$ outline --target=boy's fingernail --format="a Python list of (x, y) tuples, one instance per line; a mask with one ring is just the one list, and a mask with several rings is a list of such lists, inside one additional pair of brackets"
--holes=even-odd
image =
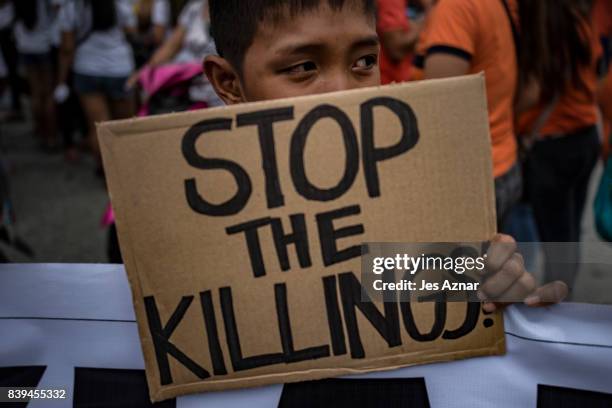
[(488, 302), (483, 305), (483, 310), (488, 313), (491, 313), (495, 311), (496, 309), (496, 307), (494, 303), (493, 303)]
[(532, 306), (540, 303), (541, 301), (540, 297), (536, 295), (530, 295), (532, 296), (528, 296), (524, 301), (525, 304), (529, 306)]

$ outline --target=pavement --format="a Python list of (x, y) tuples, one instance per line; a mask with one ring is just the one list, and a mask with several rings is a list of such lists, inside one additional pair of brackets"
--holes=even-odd
[[(101, 227), (100, 221), (108, 199), (103, 181), (95, 175), (95, 161), (84, 152), (77, 162), (67, 162), (61, 153), (50, 154), (42, 151), (32, 136), (31, 120), (18, 123), (0, 123), (0, 156), (7, 170), (16, 218), (14, 232), (32, 247), (35, 256), (29, 257), (0, 242), (0, 250), (6, 254), (12, 262), (27, 263), (107, 263), (106, 252), (107, 230)], [(592, 202), (602, 169), (600, 164), (593, 175), (588, 203), (583, 222), (583, 265), (576, 283), (573, 300), (612, 304), (612, 244), (602, 242), (597, 235), (593, 225)], [(541, 265), (541, 255), (536, 264)]]
[(13, 262), (60, 263), (106, 263), (106, 230), (101, 227), (100, 223), (108, 198), (103, 181), (95, 175), (95, 161), (87, 154), (83, 153), (78, 161), (71, 163), (66, 162), (62, 153), (49, 154), (42, 151), (32, 135), (31, 123), (27, 121), (22, 123), (8, 123), (0, 124), (0, 153), (8, 173), (11, 194), (16, 218), (15, 233), (31, 246), (35, 255), (30, 258), (4, 245), (0, 248)]

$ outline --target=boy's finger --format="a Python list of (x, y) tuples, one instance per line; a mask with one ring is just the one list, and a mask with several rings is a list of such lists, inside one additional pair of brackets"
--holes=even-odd
[(524, 302), (527, 306), (538, 307), (547, 306), (561, 302), (566, 298), (569, 292), (567, 284), (561, 281), (555, 281), (539, 288), (531, 295), (526, 298)]
[(490, 245), (487, 251), (485, 265), (485, 270), (489, 273), (494, 273), (502, 268), (504, 264), (516, 251), (516, 243), (514, 239), (508, 235), (498, 234), (490, 241)]
[(525, 273), (516, 281), (515, 281), (509, 289), (495, 299), (490, 299), (496, 302), (507, 303), (511, 303), (520, 302), (527, 298), (531, 294), (533, 294), (537, 287), (536, 279), (529, 273)]
[(499, 306), (501, 307), (501, 305), (497, 305), (495, 303), (491, 302), (484, 302), (483, 305), (483, 310), (487, 313), (492, 313), (496, 311), (498, 307)]
[[(501, 269), (494, 273), (481, 285), (480, 290), (484, 295), (484, 299), (496, 299), (510, 289), (525, 273), (524, 262), (522, 256), (516, 252), (502, 265)], [(523, 295), (520, 299), (524, 299)], [(530, 292), (524, 294), (525, 296)]]

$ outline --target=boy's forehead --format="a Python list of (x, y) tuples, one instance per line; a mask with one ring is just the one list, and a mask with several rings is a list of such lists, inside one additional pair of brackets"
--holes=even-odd
[[(325, 0), (320, 0), (317, 5), (313, 7), (291, 10), (288, 5), (282, 5), (266, 15), (259, 23), (254, 38), (254, 42), (260, 40), (265, 41), (269, 47), (274, 44), (279, 46), (283, 43), (291, 43), (297, 41), (308, 41), (307, 37), (312, 38), (317, 37), (321, 39), (328, 37), (333, 37), (335, 32), (341, 30), (346, 34), (347, 25), (357, 36), (365, 31), (374, 32), (376, 27), (375, 16), (367, 12), (363, 0), (346, 0), (341, 7), (333, 7)], [(351, 21), (351, 24), (341, 24)]]

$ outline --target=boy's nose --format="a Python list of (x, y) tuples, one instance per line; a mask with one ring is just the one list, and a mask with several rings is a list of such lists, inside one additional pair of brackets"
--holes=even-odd
[(322, 82), (320, 92), (331, 92), (347, 90), (353, 88), (351, 81), (350, 74), (344, 70), (336, 72), (329, 73)]

